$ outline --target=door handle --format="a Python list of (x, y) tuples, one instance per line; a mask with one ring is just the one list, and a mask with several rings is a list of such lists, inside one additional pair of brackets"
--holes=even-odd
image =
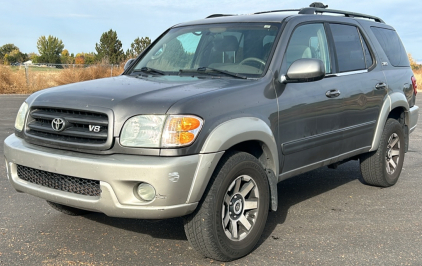
[(326, 92), (326, 96), (329, 98), (334, 98), (339, 96), (340, 95), (340, 91), (339, 90), (333, 89), (334, 90), (330, 90)]
[(386, 89), (387, 88), (387, 84), (385, 83), (379, 83), (375, 85), (375, 88), (378, 90), (382, 89)]

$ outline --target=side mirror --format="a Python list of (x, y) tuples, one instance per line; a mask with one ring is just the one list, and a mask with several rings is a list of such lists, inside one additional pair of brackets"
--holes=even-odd
[(321, 80), (325, 75), (325, 67), (322, 61), (318, 59), (307, 58), (303, 58), (297, 60), (292, 63), (288, 70), (286, 75), (282, 75), (280, 78), (280, 82), (282, 83), (305, 82)]
[(132, 64), (135, 60), (136, 59), (129, 59), (124, 66), (124, 70), (127, 70)]

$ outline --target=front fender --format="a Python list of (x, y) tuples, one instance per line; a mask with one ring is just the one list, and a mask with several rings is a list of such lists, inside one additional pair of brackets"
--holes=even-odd
[[(259, 141), (263, 144), (268, 159), (267, 173), (271, 170), (272, 174), (267, 174), (270, 186), (272, 202), (272, 209), (276, 211), (277, 205), (277, 178), (279, 170), (277, 146), (275, 138), (270, 128), (265, 122), (260, 119), (252, 117), (244, 117), (230, 120), (223, 123), (216, 127), (209, 135), (204, 143), (200, 153), (204, 155), (199, 165), (194, 178), (187, 202), (189, 203), (199, 201), (201, 198), (216, 166), (218, 161), (225, 151), (237, 144), (247, 141)], [(209, 156), (209, 159), (204, 158)]]

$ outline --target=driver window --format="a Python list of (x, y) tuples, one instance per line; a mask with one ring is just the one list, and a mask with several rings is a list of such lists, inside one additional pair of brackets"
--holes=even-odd
[(292, 63), (297, 60), (303, 58), (312, 58), (319, 59), (323, 62), (325, 67), (326, 73), (331, 73), (331, 68), (327, 40), (323, 24), (319, 23), (317, 24), (308, 24), (297, 27), (293, 33), (289, 42), (286, 52), (284, 56), (282, 67), (282, 72), (285, 73)]

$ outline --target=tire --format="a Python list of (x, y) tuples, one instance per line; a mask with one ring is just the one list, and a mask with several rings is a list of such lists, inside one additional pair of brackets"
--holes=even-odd
[(360, 159), (360, 165), (362, 177), (364, 182), (370, 185), (382, 187), (388, 187), (393, 185), (397, 182), (401, 172), (404, 160), (405, 150), (405, 139), (402, 125), (397, 120), (389, 118), (386, 123), (381, 137), (379, 146), (377, 151), (372, 152), (362, 155)]
[(221, 261), (229, 261), (243, 257), (251, 252), (259, 240), (265, 227), (269, 208), (269, 185), (265, 171), (257, 159), (249, 153), (228, 151), (217, 166), (200, 203), (194, 213), (184, 218), (184, 226), (186, 235), (192, 247), (205, 256), (209, 258)]
[(89, 211), (84, 210), (71, 207), (63, 205), (49, 201), (46, 202), (54, 209), (65, 214), (72, 216), (77, 216), (84, 215), (90, 213)]

